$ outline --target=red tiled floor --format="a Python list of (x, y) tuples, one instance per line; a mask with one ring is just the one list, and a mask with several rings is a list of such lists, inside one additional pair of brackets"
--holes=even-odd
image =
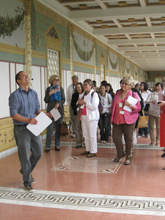
[[(57, 171), (49, 170), (70, 155), (75, 156), (79, 156), (83, 149), (78, 149), (71, 147), (61, 147), (61, 152), (55, 152), (53, 146), (51, 150), (48, 154), (44, 152), (42, 157), (34, 171), (33, 174), (37, 182), (34, 186), (35, 189), (42, 190), (69, 192), (89, 193), (94, 194), (120, 195), (127, 196), (158, 197), (165, 197), (164, 185), (165, 181), (165, 171), (161, 170), (165, 163), (165, 159), (161, 157), (162, 151), (150, 149), (146, 150), (142, 149), (135, 149), (135, 156), (133, 162), (130, 166), (126, 166), (122, 165), (117, 174), (112, 175), (108, 174), (88, 173)], [(46, 208), (42, 208), (42, 214), (40, 213), (41, 208), (37, 207), (20, 206), (16, 205), (0, 204), (0, 219), (4, 220), (9, 219), (22, 219), (57, 219), (61, 220), (66, 219), (102, 219), (135, 219), (139, 220), (144, 219), (164, 219), (163, 217), (136, 215), (117, 214), (69, 210), (65, 210)], [(0, 160), (0, 186), (9, 187), (22, 188), (22, 177), (19, 172), (20, 166), (17, 152)], [(114, 158), (116, 155), (116, 149), (100, 148), (99, 147), (97, 155), (98, 157), (109, 158)], [(144, 141), (148, 144), (150, 139), (142, 138), (138, 139), (138, 143)], [(69, 138), (64, 140), (68, 141), (72, 139)], [(63, 142), (64, 138), (62, 138)]]
[(7, 204), (0, 204), (0, 219), (3, 220), (11, 220), (9, 219), (16, 220), (85, 220), (83, 219), (90, 220), (127, 220), (164, 220), (165, 216), (153, 216), (124, 214), (103, 213), (101, 212), (89, 212), (85, 211), (67, 210), (60, 209), (46, 208), (35, 207), (23, 206), (13, 205)]

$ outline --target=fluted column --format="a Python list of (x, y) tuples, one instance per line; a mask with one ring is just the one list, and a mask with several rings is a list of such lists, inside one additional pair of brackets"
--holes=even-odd
[(93, 47), (95, 48), (93, 48), (94, 62), (94, 80), (96, 80), (96, 51), (95, 44), (96, 46), (95, 42), (95, 38), (93, 41)]
[(70, 64), (71, 76), (75, 75), (74, 74), (74, 70), (73, 55), (73, 35), (72, 37), (73, 33), (73, 26), (74, 25), (70, 24)]
[[(32, 78), (32, 57), (31, 40), (31, 14), (32, 0), (24, 0), (25, 8), (25, 63), (26, 73), (30, 76), (28, 77)], [(31, 84), (30, 86), (32, 86)]]

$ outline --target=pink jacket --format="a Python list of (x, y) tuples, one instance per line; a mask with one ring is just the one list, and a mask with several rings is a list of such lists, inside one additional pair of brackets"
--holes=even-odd
[[(126, 124), (131, 124), (135, 123), (138, 117), (138, 113), (141, 109), (141, 105), (139, 101), (138, 95), (137, 93), (132, 91), (133, 90), (130, 90), (124, 100), (127, 100), (129, 96), (132, 96), (138, 100), (138, 101), (135, 106), (134, 104), (134, 110), (133, 108), (132, 112), (127, 111), (123, 109), (124, 113), (124, 117), (125, 117)], [(111, 117), (111, 123), (113, 123), (113, 120), (116, 106), (116, 102), (117, 102), (122, 91), (123, 90), (119, 90), (115, 96), (112, 104), (111, 111), (112, 116)]]

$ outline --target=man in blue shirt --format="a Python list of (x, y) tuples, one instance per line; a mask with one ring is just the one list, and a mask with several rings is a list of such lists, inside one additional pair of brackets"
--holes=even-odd
[[(35, 119), (35, 115), (37, 115), (41, 112), (40, 109), (40, 105), (37, 93), (29, 87), (30, 80), (28, 75), (23, 70), (17, 73), (15, 78), (16, 82), (19, 86), (19, 88), (11, 94), (9, 98), (10, 116), (12, 117), (14, 125), (14, 134), (18, 150), (19, 159), (21, 164), (21, 168), (20, 172), (23, 174), (24, 188), (27, 191), (34, 191), (32, 185), (35, 181), (31, 174), (31, 173), (39, 160), (43, 152), (42, 148), (42, 144), (40, 136), (35, 136), (26, 128), (27, 124), (37, 124), (37, 120)], [(31, 155), (29, 154), (31, 150)]]

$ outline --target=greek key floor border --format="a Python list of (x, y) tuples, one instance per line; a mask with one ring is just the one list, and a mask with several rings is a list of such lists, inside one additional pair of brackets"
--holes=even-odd
[(108, 195), (94, 194), (74, 193), (64, 192), (48, 191), (38, 190), (32, 193), (25, 192), (23, 189), (13, 188), (0, 187), (0, 203), (31, 206), (47, 208), (53, 208), (74, 210), (102, 212), (113, 213), (118, 213), (142, 215), (165, 216), (165, 199), (163, 198), (145, 197), (123, 196)]
[[(161, 147), (157, 147), (156, 145), (152, 145), (152, 146), (148, 144), (135, 144), (134, 147), (134, 149), (148, 149), (159, 150), (163, 150), (163, 148)], [(113, 143), (97, 143), (98, 148), (115, 148), (115, 144)], [(76, 143), (74, 142), (67, 142), (61, 141), (61, 144), (60, 144), (62, 147), (65, 146), (75, 147), (76, 145)], [(52, 141), (52, 146), (56, 145), (55, 144), (55, 143), (56, 142)], [(46, 141), (44, 139), (43, 143), (45, 146)]]

